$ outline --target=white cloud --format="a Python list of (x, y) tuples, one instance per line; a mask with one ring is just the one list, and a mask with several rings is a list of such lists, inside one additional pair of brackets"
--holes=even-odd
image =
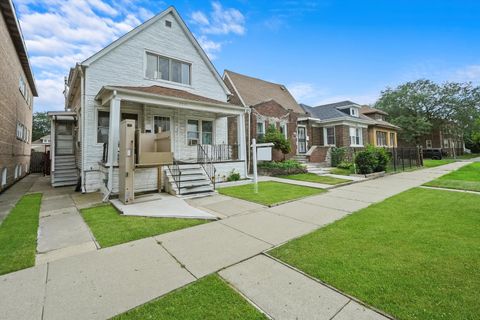
[(204, 13), (200, 11), (197, 11), (192, 13), (191, 18), (193, 22), (198, 24), (201, 25), (209, 25), (209, 21), (207, 17)]
[(216, 55), (220, 52), (222, 45), (222, 44), (209, 39), (204, 35), (197, 37), (197, 39), (200, 45), (211, 60), (213, 60), (218, 56)]
[(231, 33), (239, 35), (243, 35), (245, 32), (245, 18), (241, 12), (234, 8), (225, 8), (218, 2), (212, 2), (212, 10), (208, 16), (203, 11), (196, 11), (192, 13), (191, 18), (193, 23), (200, 25), (202, 34), (226, 35)]
[[(145, 2), (150, 0), (121, 0), (109, 2), (102, 0), (17, 0), (20, 22), (30, 56), (30, 60), (35, 72), (39, 95), (35, 102), (35, 110), (58, 110), (64, 108), (63, 87), (63, 78), (76, 63), (84, 60), (127, 32), (153, 16), (152, 12), (144, 8)], [(38, 6), (44, 10), (39, 11)]]

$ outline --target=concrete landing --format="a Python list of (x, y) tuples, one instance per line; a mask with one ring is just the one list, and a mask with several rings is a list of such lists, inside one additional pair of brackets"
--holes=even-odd
[(218, 218), (212, 214), (191, 206), (184, 200), (168, 194), (154, 194), (137, 198), (134, 203), (126, 205), (122, 203), (119, 199), (114, 199), (110, 201), (115, 208), (125, 215), (132, 216), (156, 217), (204, 219), (214, 220)]

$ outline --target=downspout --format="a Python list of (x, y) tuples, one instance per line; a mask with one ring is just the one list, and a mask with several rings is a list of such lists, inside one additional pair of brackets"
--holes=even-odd
[[(113, 146), (113, 148), (112, 156), (110, 159), (110, 152), (108, 152), (109, 162), (109, 171), (107, 183), (106, 187), (108, 192), (106, 194), (103, 199), (103, 202), (106, 202), (109, 198), (112, 192), (113, 188), (113, 179), (114, 165), (113, 156), (115, 153), (115, 158), (118, 146)], [(112, 116), (113, 111), (112, 108), (112, 104), (110, 101), (110, 112), (109, 114), (111, 118)], [(112, 100), (116, 98), (117, 92), (118, 91), (113, 91)], [(111, 132), (110, 131), (109, 134), (109, 138), (111, 134)], [(109, 149), (112, 148), (109, 144)], [(111, 129), (109, 126), (109, 130)]]
[(86, 134), (85, 121), (85, 77), (83, 68), (80, 66), (80, 87), (81, 94), (80, 98), (81, 100), (80, 104), (81, 112), (81, 177), (82, 183), (81, 192), (86, 194), (86, 175), (84, 167), (85, 167), (85, 153), (86, 139), (85, 132)]

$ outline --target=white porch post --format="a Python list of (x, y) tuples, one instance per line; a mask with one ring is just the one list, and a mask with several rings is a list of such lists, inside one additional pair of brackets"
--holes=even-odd
[(108, 153), (109, 176), (108, 179), (108, 188), (111, 193), (113, 186), (113, 166), (118, 164), (118, 152), (119, 136), (120, 114), (120, 104), (121, 100), (115, 97), (110, 100), (109, 125), (109, 130)]
[(237, 116), (237, 130), (238, 150), (238, 154), (239, 160), (246, 160), (246, 146), (245, 125), (245, 115), (246, 114), (242, 113), (238, 115)]

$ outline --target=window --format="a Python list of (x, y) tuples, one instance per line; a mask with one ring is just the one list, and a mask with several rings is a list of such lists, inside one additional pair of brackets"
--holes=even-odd
[(4, 187), (6, 186), (7, 182), (7, 169), (6, 167), (2, 169), (2, 175), (1, 186)]
[(382, 131), (376, 131), (376, 142), (377, 146), (387, 146), (387, 133)]
[(353, 146), (361, 146), (363, 145), (362, 130), (363, 129), (359, 128), (350, 127), (349, 132), (350, 130), (350, 144)]
[(23, 124), (19, 122), (17, 122), (16, 137), (20, 140), (24, 140), (25, 132), (25, 128)]
[(98, 111), (97, 133), (97, 143), (107, 143), (108, 141), (109, 127), (109, 112), (107, 111)]
[(395, 134), (396, 133), (392, 132), (390, 134), (390, 146), (394, 147), (395, 145)]
[(326, 127), (328, 128), (324, 128), (324, 145), (335, 145), (335, 128), (333, 127)]
[(211, 121), (202, 121), (202, 144), (206, 144), (210, 145), (212, 144), (213, 134), (213, 122)]
[(383, 121), (384, 120), (383, 115), (379, 114), (375, 114), (375, 120)]
[(169, 28), (173, 27), (172, 26), (172, 22), (169, 20), (165, 20), (165, 26)]
[(262, 140), (265, 134), (265, 123), (263, 122), (257, 122), (256, 132), (257, 134), (257, 140)]
[(358, 109), (356, 108), (350, 108), (350, 115), (356, 117), (358, 117)]
[(22, 75), (21, 75), (19, 79), (19, 89), (22, 95), (25, 97), (26, 93), (26, 84)]
[(287, 125), (286, 123), (280, 123), (279, 127), (279, 131), (283, 134), (285, 138), (288, 138), (288, 134)]
[(159, 80), (163, 80), (186, 84), (191, 85), (191, 64), (149, 53), (147, 53), (146, 62), (146, 77), (150, 79)]
[(443, 148), (448, 148), (450, 147), (449, 140), (447, 139), (443, 139)]
[(157, 133), (162, 132), (166, 132), (170, 131), (170, 117), (154, 116), (154, 132)]
[(189, 146), (193, 146), (199, 144), (200, 133), (199, 130), (199, 121), (197, 120), (188, 120), (187, 123), (187, 143)]
[(426, 142), (426, 147), (427, 149), (431, 149), (432, 147), (432, 140), (426, 140), (425, 144)]

